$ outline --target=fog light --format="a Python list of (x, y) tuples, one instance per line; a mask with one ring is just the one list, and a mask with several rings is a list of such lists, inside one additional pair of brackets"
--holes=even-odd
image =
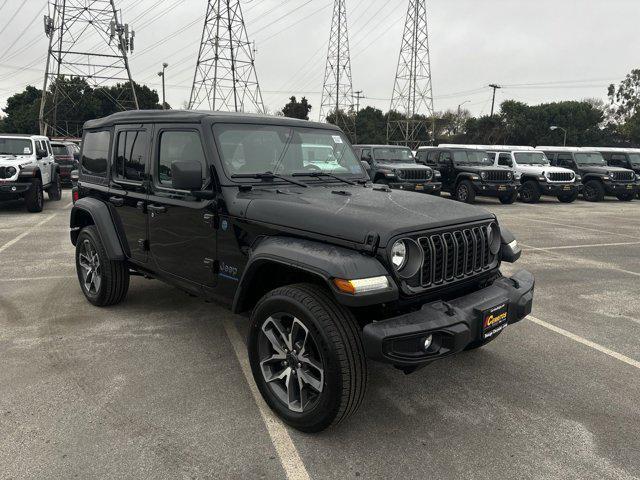
[(425, 351), (427, 351), (431, 345), (433, 340), (432, 335), (430, 335), (424, 339), (424, 342), (423, 347)]

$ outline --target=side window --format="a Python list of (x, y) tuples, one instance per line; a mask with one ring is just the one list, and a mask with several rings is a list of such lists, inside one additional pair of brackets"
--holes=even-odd
[(81, 169), (82, 174), (106, 177), (107, 171), (108, 157), (111, 134), (109, 131), (98, 131), (96, 132), (87, 132), (84, 137), (82, 150)]
[(420, 162), (427, 162), (428, 154), (429, 153), (425, 150), (420, 150), (422, 151), (418, 151), (416, 155), (416, 160)]
[(207, 165), (199, 133), (196, 131), (172, 131), (166, 130), (161, 133), (157, 168), (158, 176), (158, 181), (162, 186), (172, 187), (171, 166), (173, 162), (180, 161), (186, 161), (199, 162), (202, 167), (203, 183), (207, 176)]
[(47, 140), (48, 141), (44, 141), (44, 142), (46, 146), (47, 151), (50, 156), (53, 155), (52, 150), (52, 148), (49, 141)]
[(145, 180), (147, 172), (147, 135), (146, 131), (138, 130), (120, 131), (117, 137), (117, 143), (114, 168), (115, 176), (118, 178), (139, 182)]
[(612, 164), (610, 165), (623, 167), (626, 166), (626, 156), (623, 154), (612, 154), (610, 158), (610, 163)]
[(365, 148), (367, 149), (362, 149), (361, 157), (359, 157), (363, 160), (370, 160), (372, 157), (372, 150), (369, 148)]
[(549, 160), (551, 165), (556, 165), (556, 154), (549, 152), (544, 152), (547, 157)]
[(48, 153), (44, 142), (45, 141), (39, 140), (36, 141), (37, 149), (43, 150), (46, 153)]
[(498, 159), (498, 165), (503, 166), (510, 167), (514, 166), (513, 165), (510, 154), (508, 153), (500, 153)]
[(431, 164), (436, 164), (437, 157), (438, 155), (438, 151), (429, 151), (427, 158), (427, 162)]
[(573, 158), (572, 154), (568, 153), (559, 153), (557, 156), (557, 166), (572, 168), (573, 166)]
[(442, 164), (448, 164), (452, 159), (451, 153), (449, 152), (443, 151), (445, 152), (441, 152), (439, 158), (439, 163)]

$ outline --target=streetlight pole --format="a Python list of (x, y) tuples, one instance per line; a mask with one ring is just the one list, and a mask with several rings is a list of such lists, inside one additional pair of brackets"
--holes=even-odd
[(455, 129), (455, 134), (459, 133), (458, 132), (459, 126), (461, 119), (461, 107), (465, 104), (470, 102), (470, 100), (467, 100), (458, 105), (457, 110), (457, 119)]
[(567, 131), (565, 128), (557, 126), (553, 125), (555, 126), (551, 126), (550, 129), (552, 131), (558, 130), (558, 129), (563, 131), (564, 133), (564, 139), (563, 146), (567, 147), (566, 146), (567, 138)]
[(168, 62), (167, 64), (166, 62), (162, 64), (163, 68), (161, 72), (158, 72), (158, 77), (159, 75), (162, 79), (162, 107), (164, 111), (166, 108), (166, 101), (165, 97), (166, 93), (165, 88), (165, 71), (168, 66)]

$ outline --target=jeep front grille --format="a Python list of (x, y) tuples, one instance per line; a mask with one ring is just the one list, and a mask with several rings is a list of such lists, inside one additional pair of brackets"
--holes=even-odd
[(491, 254), (489, 247), (489, 241), (488, 224), (484, 224), (420, 237), (419, 242), (424, 252), (424, 259), (421, 274), (421, 286), (426, 288), (444, 285), (473, 277), (492, 268), (497, 265), (497, 256)]
[(432, 171), (425, 169), (403, 169), (398, 171), (398, 177), (404, 180), (413, 181), (426, 181), (431, 179), (432, 175)]
[(570, 172), (549, 172), (547, 175), (548, 180), (552, 182), (572, 182), (574, 178), (574, 174)]
[(616, 171), (618, 172), (613, 172), (614, 174), (614, 181), (621, 182), (629, 182), (634, 181), (635, 174), (633, 172), (629, 171)]
[(511, 181), (511, 172), (507, 170), (491, 170), (487, 172), (487, 182), (501, 182), (503, 183)]

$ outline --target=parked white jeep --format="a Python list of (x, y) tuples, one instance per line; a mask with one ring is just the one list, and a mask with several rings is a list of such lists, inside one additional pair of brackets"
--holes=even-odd
[(43, 210), (44, 199), (43, 192), (46, 191), (50, 200), (56, 201), (61, 199), (62, 193), (58, 166), (54, 160), (54, 156), (48, 137), (36, 135), (0, 134), (0, 201), (21, 198), (25, 198), (27, 210), (31, 212), (39, 212)]

